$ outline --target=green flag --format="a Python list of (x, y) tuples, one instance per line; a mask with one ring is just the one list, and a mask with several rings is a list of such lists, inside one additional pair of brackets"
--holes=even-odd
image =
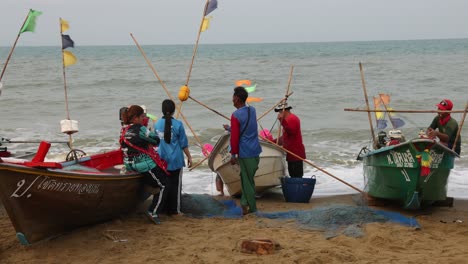
[(20, 34), (28, 31), (30, 32), (34, 32), (36, 25), (36, 17), (42, 14), (42, 12), (31, 9), (30, 10), (27, 19), (20, 31)]

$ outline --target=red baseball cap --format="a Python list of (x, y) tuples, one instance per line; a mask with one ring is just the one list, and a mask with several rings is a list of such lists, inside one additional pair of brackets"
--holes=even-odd
[(443, 99), (440, 103), (436, 105), (440, 110), (445, 110), (447, 111), (452, 110), (453, 106), (453, 102), (452, 104), (451, 100), (447, 99)]

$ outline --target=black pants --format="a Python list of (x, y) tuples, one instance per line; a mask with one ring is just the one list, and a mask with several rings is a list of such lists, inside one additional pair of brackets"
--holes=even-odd
[(167, 187), (168, 197), (166, 210), (165, 210), (168, 215), (171, 215), (180, 213), (181, 191), (181, 183), (182, 169), (178, 169), (173, 171), (169, 171), (170, 175), (167, 177), (168, 181)]
[(301, 178), (302, 178), (304, 173), (303, 170), (303, 161), (301, 160), (297, 161), (288, 161), (288, 170), (290, 177)]
[(157, 166), (149, 171), (144, 173), (144, 182), (149, 185), (153, 187), (159, 187), (160, 189), (159, 193), (153, 195), (153, 199), (148, 211), (154, 214), (158, 215), (164, 210), (165, 210), (168, 197), (167, 184), (168, 186), (168, 175), (162, 170)]

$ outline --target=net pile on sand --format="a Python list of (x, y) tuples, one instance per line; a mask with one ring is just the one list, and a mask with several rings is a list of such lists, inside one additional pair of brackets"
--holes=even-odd
[(365, 206), (333, 205), (316, 208), (310, 210), (302, 211), (272, 212), (274, 213), (257, 213), (258, 216), (271, 219), (284, 220), (294, 220), (298, 227), (305, 229), (324, 231), (327, 238), (335, 236), (341, 232), (345, 235), (353, 237), (360, 237), (364, 234), (362, 227), (364, 224), (376, 222), (394, 222), (412, 227), (419, 228), (419, 225), (415, 219), (406, 217), (398, 213), (376, 210), (370, 208)]
[(242, 217), (241, 207), (237, 207), (234, 200), (222, 200), (218, 201), (209, 195), (197, 194), (183, 194), (181, 200), (181, 210), (184, 214), (188, 216), (197, 218), (212, 217), (216, 217), (237, 218)]

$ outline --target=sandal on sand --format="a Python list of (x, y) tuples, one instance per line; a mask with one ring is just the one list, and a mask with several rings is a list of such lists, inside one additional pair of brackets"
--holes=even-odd
[(161, 224), (161, 222), (159, 218), (160, 217), (154, 216), (153, 215), (151, 212), (145, 212), (145, 216), (147, 216), (147, 217), (152, 223), (157, 225)]
[(245, 215), (247, 215), (249, 212), (249, 207), (245, 205), (241, 205), (242, 210), (242, 214)]

